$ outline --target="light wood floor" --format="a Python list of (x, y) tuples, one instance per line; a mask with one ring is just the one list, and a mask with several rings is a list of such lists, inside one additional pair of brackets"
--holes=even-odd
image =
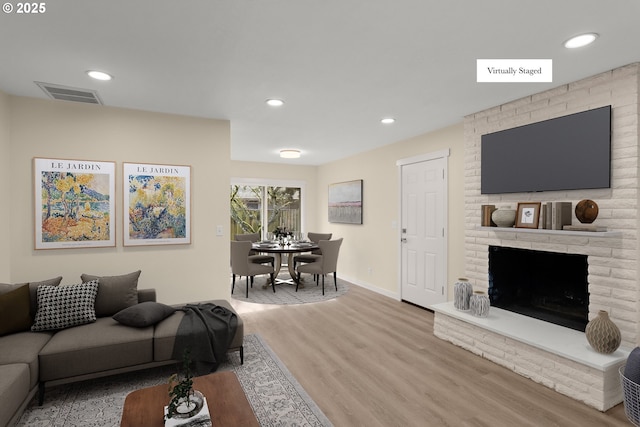
[(433, 333), (433, 313), (353, 285), (345, 296), (323, 303), (284, 306), (269, 306), (231, 301), (245, 321), (245, 334), (257, 333), (262, 336), (335, 426), (549, 426), (629, 426), (622, 405), (602, 413), (435, 337)]

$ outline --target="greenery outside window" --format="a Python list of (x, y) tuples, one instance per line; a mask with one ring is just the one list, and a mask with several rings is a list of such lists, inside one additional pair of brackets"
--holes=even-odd
[(263, 239), (271, 238), (276, 227), (285, 228), (293, 233), (297, 237), (302, 237), (302, 186), (289, 186), (238, 184), (232, 184), (230, 191), (230, 239), (235, 240), (236, 234), (259, 233)]

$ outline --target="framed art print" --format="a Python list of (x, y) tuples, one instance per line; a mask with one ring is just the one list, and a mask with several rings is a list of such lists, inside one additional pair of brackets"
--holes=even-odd
[(516, 222), (515, 226), (518, 228), (529, 228), (538, 229), (539, 222), (541, 203), (539, 202), (527, 202), (525, 203), (518, 203), (516, 217)]
[(336, 223), (362, 224), (362, 200), (363, 180), (353, 180), (355, 181), (342, 182), (329, 185), (328, 204), (328, 218), (329, 222)]
[(123, 163), (124, 246), (156, 245), (191, 244), (190, 197), (191, 166), (164, 165), (135, 163)]
[(115, 187), (115, 162), (38, 158), (34, 158), (35, 230), (35, 250), (87, 247), (104, 247), (115, 246), (115, 207), (114, 203)]

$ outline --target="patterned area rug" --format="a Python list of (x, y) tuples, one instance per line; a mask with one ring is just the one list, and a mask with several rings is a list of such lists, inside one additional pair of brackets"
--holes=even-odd
[[(177, 369), (174, 365), (132, 373), (119, 375), (55, 387), (47, 390), (44, 404), (41, 408), (34, 399), (28, 407), (17, 425), (21, 427), (63, 427), (119, 426), (125, 397), (134, 390), (165, 383), (171, 374)], [(230, 353), (229, 360), (219, 370), (231, 370), (235, 372), (261, 426), (333, 426), (330, 422), (278, 358), (259, 335), (247, 335), (244, 342), (245, 352), (244, 365), (240, 365), (238, 352)]]
[[(270, 304), (279, 305), (313, 303), (331, 300), (347, 293), (349, 287), (348, 283), (342, 280), (338, 276), (338, 290), (336, 291), (332, 275), (325, 276), (325, 296), (322, 295), (322, 283), (320, 278), (320, 284), (316, 286), (311, 275), (303, 276), (302, 286), (296, 293), (295, 288), (295, 284), (282, 284), (276, 285), (276, 292), (274, 293), (270, 285), (266, 285), (268, 279), (264, 276), (260, 276), (255, 278), (253, 286), (249, 288), (249, 297), (246, 299), (246, 281), (244, 277), (242, 279), (236, 278), (235, 288), (231, 296), (238, 301), (262, 304)], [(288, 273), (281, 273), (278, 277), (279, 280), (291, 279)]]

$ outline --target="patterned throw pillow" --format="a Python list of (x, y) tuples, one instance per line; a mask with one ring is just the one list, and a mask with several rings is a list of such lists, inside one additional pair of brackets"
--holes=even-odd
[(57, 330), (88, 323), (95, 322), (96, 318), (94, 305), (98, 289), (98, 282), (96, 280), (76, 285), (52, 286), (40, 286), (37, 293), (38, 305), (35, 321), (31, 328), (31, 331)]

